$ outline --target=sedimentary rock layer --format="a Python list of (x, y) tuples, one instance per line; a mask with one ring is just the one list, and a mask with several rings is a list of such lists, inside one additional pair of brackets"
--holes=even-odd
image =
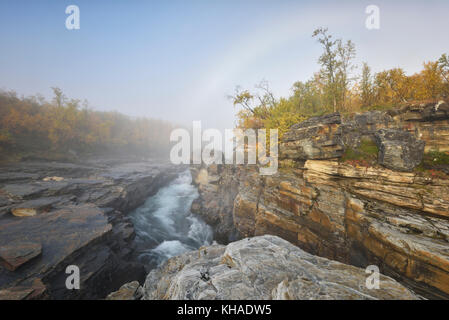
[[(449, 298), (449, 178), (426, 175), (412, 169), (417, 163), (404, 170), (396, 171), (388, 169), (384, 163), (368, 166), (347, 163), (340, 158), (343, 148), (356, 148), (364, 138), (375, 139), (381, 129), (392, 128), (413, 134), (416, 141), (425, 141), (425, 150), (448, 150), (449, 115), (447, 103), (425, 105), (410, 105), (398, 111), (388, 113), (372, 112), (356, 115), (348, 120), (341, 121), (337, 115), (311, 119), (304, 123), (294, 126), (281, 144), (281, 167), (274, 176), (260, 176), (257, 167), (214, 165), (192, 169), (192, 173), (199, 186), (200, 197), (194, 202), (194, 209), (207, 220), (216, 225), (223, 241), (228, 236), (240, 238), (268, 234), (280, 236), (310, 253), (360, 267), (376, 264), (385, 273), (404, 283), (429, 298)], [(402, 145), (413, 144), (415, 140), (407, 138)], [(398, 157), (385, 157), (385, 161), (398, 161)]]

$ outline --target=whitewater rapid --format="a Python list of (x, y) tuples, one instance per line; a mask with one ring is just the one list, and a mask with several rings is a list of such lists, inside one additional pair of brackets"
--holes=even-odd
[(158, 266), (171, 257), (211, 244), (213, 239), (213, 232), (211, 227), (190, 212), (191, 205), (193, 201), (198, 195), (196, 187), (191, 184), (191, 173), (187, 170), (181, 174), (167, 186), (159, 190), (157, 194), (147, 199), (145, 203), (130, 214), (136, 233), (136, 240), (139, 260), (144, 263), (147, 269), (151, 269)]

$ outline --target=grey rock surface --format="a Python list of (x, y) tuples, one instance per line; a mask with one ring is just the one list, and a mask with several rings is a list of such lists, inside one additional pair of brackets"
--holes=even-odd
[(379, 150), (378, 163), (391, 170), (404, 171), (411, 171), (421, 163), (423, 157), (425, 146), (425, 142), (417, 139), (411, 134), (405, 131), (393, 129), (381, 129), (376, 134), (376, 139)]
[[(132, 258), (136, 248), (133, 241), (135, 235), (134, 228), (127, 213), (140, 205), (160, 188), (177, 176), (183, 168), (167, 164), (162, 164), (145, 161), (136, 162), (131, 160), (115, 161), (110, 159), (87, 162), (82, 164), (50, 162), (22, 162), (0, 167), (0, 263), (0, 299), (10, 297), (20, 299), (39, 298), (46, 297), (60, 299), (90, 299), (103, 298), (124, 283), (136, 280), (143, 281), (146, 275), (143, 265)], [(65, 270), (68, 265), (77, 265), (81, 273), (81, 290), (67, 290), (65, 284), (67, 276)]]
[(244, 239), (225, 246), (215, 245), (175, 257), (169, 260), (161, 267), (150, 272), (143, 287), (144, 299), (191, 299), (195, 300), (210, 299), (229, 299), (233, 300), (264, 299), (300, 300), (359, 299), (419, 299), (416, 295), (391, 278), (381, 275), (379, 289), (368, 289), (366, 285), (367, 273), (362, 269), (312, 255), (276, 236), (265, 235), (258, 237)]

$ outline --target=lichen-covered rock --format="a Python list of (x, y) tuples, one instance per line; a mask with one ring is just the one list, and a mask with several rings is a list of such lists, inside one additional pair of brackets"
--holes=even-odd
[(145, 299), (199, 299), (228, 299), (233, 300), (266, 299), (299, 300), (362, 299), (419, 299), (416, 295), (392, 279), (380, 274), (379, 289), (369, 289), (366, 284), (368, 275), (365, 270), (309, 254), (279, 237), (266, 235), (237, 241), (226, 246), (211, 246), (170, 259), (161, 267), (151, 272), (148, 276), (143, 289)]
[(408, 132), (400, 130), (390, 129), (381, 129), (376, 134), (377, 147), (379, 148), (378, 163), (390, 169), (400, 171), (411, 171), (421, 163), (423, 157), (425, 146), (425, 142), (417, 139)]

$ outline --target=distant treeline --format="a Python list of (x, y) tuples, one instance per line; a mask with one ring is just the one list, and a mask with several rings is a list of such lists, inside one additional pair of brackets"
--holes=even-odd
[(0, 92), (0, 160), (31, 157), (48, 158), (70, 158), (79, 155), (112, 154), (117, 153), (156, 157), (166, 154), (169, 147), (169, 136), (173, 128), (171, 124), (165, 121), (143, 118), (134, 119), (117, 112), (103, 112), (91, 110), (86, 103), (76, 99), (68, 99), (59, 88), (52, 88), (55, 96), (50, 103), (40, 96), (20, 97), (14, 92)]
[(332, 112), (350, 113), (376, 109), (386, 109), (398, 107), (407, 102), (442, 99), (449, 97), (449, 55), (443, 54), (437, 61), (424, 62), (422, 71), (412, 75), (407, 75), (403, 69), (398, 67), (373, 74), (368, 64), (364, 62), (360, 67), (354, 64), (356, 50), (353, 42), (335, 38), (324, 28), (318, 28), (313, 34), (323, 49), (322, 54), (317, 60), (320, 68), (311, 79), (305, 82), (297, 82), (292, 85), (292, 96), (278, 99), (274, 97), (266, 81), (262, 81), (254, 90), (244, 90), (238, 87), (235, 94), (231, 97), (234, 104), (242, 107), (237, 115), (240, 128), (279, 128), (281, 136), (293, 124), (312, 116), (316, 116)]

